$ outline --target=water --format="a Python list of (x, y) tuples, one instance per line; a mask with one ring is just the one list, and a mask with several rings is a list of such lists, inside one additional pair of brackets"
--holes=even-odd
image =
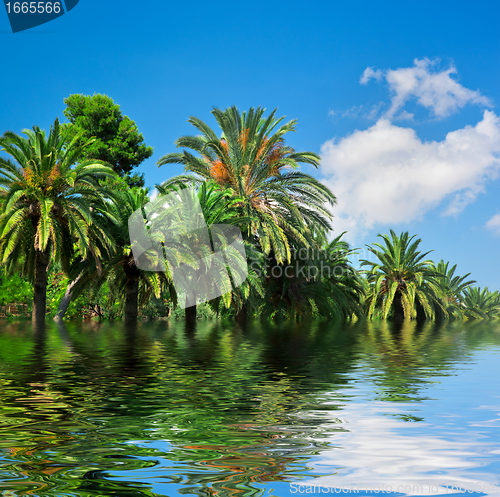
[(330, 324), (321, 323), (253, 324), (243, 330), (233, 323), (200, 322), (195, 330), (185, 330), (182, 322), (139, 323), (136, 329), (127, 329), (120, 323), (48, 325), (45, 331), (34, 331), (28, 323), (0, 323), (0, 495), (71, 496), (171, 496), (182, 495), (219, 496), (279, 496), (327, 493), (366, 495), (440, 495), (459, 494), (500, 495), (500, 323), (406, 324), (399, 330), (386, 323)]

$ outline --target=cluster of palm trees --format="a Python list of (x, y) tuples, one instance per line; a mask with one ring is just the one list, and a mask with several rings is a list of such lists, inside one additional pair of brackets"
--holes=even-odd
[(367, 318), (372, 318), (376, 316), (384, 319), (390, 316), (397, 320), (408, 318), (445, 319), (479, 319), (500, 317), (500, 292), (490, 292), (487, 287), (482, 290), (473, 286), (475, 280), (467, 280), (471, 273), (461, 276), (455, 275), (456, 265), (450, 268), (450, 263), (442, 260), (437, 264), (427, 257), (430, 252), (421, 253), (418, 249), (421, 240), (405, 232), (398, 236), (392, 229), (389, 235), (378, 235), (384, 242), (368, 246), (368, 250), (376, 257), (377, 261), (362, 260), (362, 267), (369, 267), (366, 271), (367, 290), (365, 298)]
[[(188, 188), (200, 204), (207, 227), (219, 224), (236, 226), (241, 231), (248, 261), (248, 275), (241, 285), (231, 285), (231, 276), (216, 283), (223, 289), (209, 304), (214, 312), (244, 320), (250, 315), (289, 318), (318, 316), (348, 319), (362, 316), (399, 319), (424, 317), (430, 319), (495, 317), (499, 315), (500, 294), (471, 287), (474, 282), (454, 275), (456, 268), (442, 262), (436, 265), (417, 249), (420, 242), (406, 233), (380, 236), (384, 243), (368, 247), (378, 262), (362, 261), (364, 269), (356, 271), (348, 260), (354, 251), (339, 236), (328, 242), (332, 207), (337, 200), (328, 188), (312, 176), (299, 171), (300, 163), (318, 167), (320, 157), (311, 152), (297, 152), (285, 143), (285, 134), (295, 130), (295, 120), (284, 124), (275, 111), (266, 117), (264, 109), (258, 108), (241, 113), (233, 107), (225, 110), (214, 109), (212, 113), (220, 128), (219, 135), (200, 119), (192, 117), (188, 120), (201, 134), (179, 138), (175, 144), (184, 151), (163, 156), (157, 165), (182, 164), (186, 173), (157, 186), (160, 195), (179, 192)], [(7, 131), (0, 139), (1, 150), (10, 158), (0, 157), (0, 263), (8, 272), (19, 272), (33, 284), (33, 321), (40, 324), (46, 317), (48, 274), (57, 265), (68, 276), (68, 284), (55, 317), (62, 320), (71, 301), (84, 292), (98, 292), (104, 285), (109, 289), (108, 300), (120, 303), (126, 321), (136, 321), (141, 307), (152, 298), (168, 301), (174, 308), (179, 297), (172, 279), (172, 267), (157, 272), (141, 269), (134, 257), (128, 223), (132, 213), (145, 209), (150, 201), (147, 190), (129, 187), (107, 164), (97, 160), (81, 160), (93, 140), (82, 143), (79, 135), (70, 139), (57, 119), (47, 135), (37, 127), (24, 131), (25, 137)], [(200, 258), (191, 257), (191, 279), (201, 272)], [(197, 305), (186, 308), (186, 319), (195, 319)], [(182, 247), (170, 247), (173, 259), (182, 257)], [(157, 241), (166, 249), (165, 239)]]

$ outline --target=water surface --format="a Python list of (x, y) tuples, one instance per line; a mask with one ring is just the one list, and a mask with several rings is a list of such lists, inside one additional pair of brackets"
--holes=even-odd
[(477, 490), (477, 495), (500, 495), (500, 325), (491, 323), (405, 324), (400, 330), (387, 323), (328, 324), (323, 322), (275, 324), (251, 324), (244, 330), (231, 322), (199, 321), (196, 330), (186, 330), (182, 322), (140, 322), (136, 328), (126, 328), (121, 323), (48, 325), (44, 331), (35, 331), (26, 323), (0, 323), (0, 495), (71, 496), (170, 496), (181, 495), (256, 496), (325, 493), (440, 495)]

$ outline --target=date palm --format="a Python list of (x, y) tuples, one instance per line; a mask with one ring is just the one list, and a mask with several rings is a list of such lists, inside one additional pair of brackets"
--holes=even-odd
[(500, 318), (500, 291), (490, 292), (486, 286), (481, 292), (481, 288), (475, 287), (470, 287), (464, 290), (464, 298), (463, 302), (465, 307), (464, 314), (469, 319), (483, 319)]
[(464, 293), (471, 285), (475, 283), (475, 279), (466, 281), (470, 274), (470, 272), (463, 276), (455, 275), (456, 265), (449, 269), (449, 262), (445, 263), (442, 259), (435, 267), (437, 274), (435, 279), (440, 291), (443, 305), (449, 315), (460, 319), (464, 319), (464, 304), (463, 306)]
[(305, 247), (294, 247), (291, 263), (279, 265), (276, 261), (271, 259), (266, 275), (265, 298), (259, 311), (261, 315), (273, 317), (283, 317), (293, 319), (298, 319), (308, 316), (320, 316), (324, 318), (332, 318), (349, 319), (353, 317), (363, 317), (363, 310), (364, 286), (361, 278), (353, 269), (348, 259), (354, 252), (346, 241), (341, 240), (345, 232), (328, 243), (324, 244), (321, 249), (313, 249)]
[(137, 320), (139, 306), (145, 303), (153, 293), (158, 298), (160, 297), (162, 285), (168, 287), (169, 283), (168, 276), (161, 272), (147, 271), (142, 270), (137, 266), (132, 249), (128, 224), (130, 216), (136, 211), (143, 208), (150, 201), (145, 189), (134, 188), (124, 190), (118, 190), (113, 193), (114, 202), (109, 202), (99, 208), (99, 216), (108, 220), (108, 229), (114, 243), (114, 250), (104, 262), (104, 269), (100, 277), (95, 277), (95, 272), (87, 271), (86, 276), (80, 283), (80, 288), (88, 284), (90, 279), (95, 278), (92, 285), (97, 289), (107, 280), (112, 290), (112, 296), (124, 302), (124, 309), (125, 321), (132, 322)]
[(361, 260), (361, 266), (368, 266), (366, 273), (370, 289), (367, 296), (368, 314), (369, 319), (373, 317), (377, 309), (381, 309), (381, 318), (386, 319), (392, 310), (394, 319), (417, 318), (417, 309), (420, 305), (426, 317), (432, 319), (435, 315), (435, 306), (439, 307), (446, 316), (447, 312), (440, 300), (439, 287), (435, 279), (437, 275), (433, 262), (425, 258), (430, 252), (421, 253), (418, 249), (421, 239), (415, 239), (416, 235), (410, 236), (406, 231), (399, 236), (391, 229), (390, 234), (378, 235), (383, 240), (384, 245), (377, 243), (367, 246), (368, 250), (378, 258), (376, 262), (365, 260)]
[[(232, 236), (251, 220), (244, 216), (241, 199), (234, 195), (230, 189), (221, 189), (213, 180), (201, 183), (197, 190), (194, 185), (181, 184), (171, 181), (156, 186), (161, 196), (155, 201), (161, 203), (167, 194), (177, 195), (182, 191), (182, 203), (179, 210), (166, 211), (170, 232), (174, 231), (183, 234), (165, 243), (165, 238), (160, 235), (171, 270), (182, 265), (185, 282), (180, 286), (188, 291), (193, 289), (195, 294), (202, 295), (216, 294), (221, 296), (213, 299), (212, 306), (218, 311), (232, 307), (238, 311), (252, 289), (260, 292), (260, 285), (254, 271), (247, 268), (245, 253), (239, 252), (232, 244)], [(196, 303), (186, 308), (186, 320), (193, 321), (196, 317)], [(165, 222), (160, 213), (150, 226), (150, 234), (155, 232), (155, 222), (161, 225)], [(223, 228), (233, 225), (239, 229), (231, 234)], [(212, 248), (224, 257), (212, 257)], [(189, 300), (196, 302), (195, 296)], [(186, 233), (187, 225), (190, 232)]]
[(0, 139), (0, 149), (13, 159), (0, 157), (0, 195), (2, 199), (0, 217), (0, 262), (6, 264), (11, 269), (23, 261), (22, 269), (34, 284), (32, 317), (34, 322), (41, 323), (45, 320), (46, 304), (47, 269), (51, 260), (60, 261), (64, 270), (68, 269), (76, 246), (83, 258), (89, 256), (89, 227), (92, 223), (91, 203), (104, 195), (98, 179), (115, 176), (111, 168), (96, 160), (79, 161), (92, 140), (76, 146), (76, 138), (67, 144), (67, 135), (62, 132), (57, 118), (48, 135), (37, 126), (23, 132), (26, 138), (8, 130)]
[[(276, 109), (268, 117), (264, 116), (265, 109), (259, 108), (240, 113), (235, 106), (226, 110), (214, 109), (212, 113), (222, 132), (220, 137), (206, 123), (193, 116), (188, 121), (202, 134), (198, 136), (183, 136), (176, 141), (177, 147), (193, 150), (195, 154), (188, 151), (167, 154), (158, 161), (159, 166), (175, 163), (184, 165), (186, 173), (193, 173), (198, 180), (213, 180), (223, 188), (230, 188), (241, 200), (244, 215), (252, 219), (247, 228), (247, 239), (257, 241), (266, 255), (272, 251), (278, 263), (291, 260), (290, 240), (296, 240), (306, 245), (314, 243), (313, 231), (318, 229), (323, 233), (328, 230), (331, 217), (328, 206), (336, 203), (335, 197), (327, 187), (311, 176), (297, 170), (300, 163), (318, 167), (319, 156), (311, 152), (297, 152), (284, 141), (286, 133), (295, 131), (296, 120), (281, 125), (283, 118), (276, 118)], [(187, 174), (177, 178), (192, 181), (193, 175)]]

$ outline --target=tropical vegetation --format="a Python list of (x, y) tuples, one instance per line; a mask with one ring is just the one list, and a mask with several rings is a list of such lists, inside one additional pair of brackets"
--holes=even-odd
[(366, 299), (369, 319), (376, 311), (380, 309), (381, 317), (385, 319), (392, 313), (395, 319), (416, 318), (420, 308), (427, 319), (433, 319), (436, 307), (441, 308), (442, 306), (436, 279), (438, 275), (430, 259), (425, 259), (429, 252), (422, 253), (418, 249), (421, 239), (415, 239), (416, 235), (410, 236), (407, 231), (399, 236), (391, 229), (389, 235), (379, 235), (385, 245), (375, 243), (367, 249), (376, 256), (377, 261), (362, 260), (361, 265), (370, 267), (366, 272), (369, 288)]
[(212, 113), (220, 127), (220, 137), (206, 123), (193, 116), (188, 121), (202, 134), (198, 136), (187, 136), (179, 138), (176, 143), (177, 147), (194, 150), (197, 156), (186, 150), (165, 155), (158, 161), (158, 165), (183, 164), (188, 174), (178, 177), (178, 181), (203, 181), (212, 180), (224, 188), (229, 188), (240, 198), (243, 212), (249, 219), (245, 232), (247, 239), (257, 242), (267, 256), (271, 251), (278, 262), (291, 261), (291, 242), (295, 240), (306, 245), (316, 245), (313, 236), (316, 232), (325, 240), (324, 233), (330, 229), (331, 214), (328, 207), (334, 205), (336, 200), (332, 192), (315, 178), (298, 170), (299, 164), (308, 164), (317, 167), (319, 163), (319, 156), (311, 152), (297, 152), (285, 143), (285, 134), (295, 130), (296, 120), (280, 125), (284, 118), (276, 118), (276, 110), (265, 119), (265, 109), (259, 108), (240, 113), (236, 107), (225, 110), (214, 109)]
[(77, 249), (84, 257), (96, 255), (95, 249), (89, 250), (88, 228), (92, 224), (91, 204), (107, 193), (99, 184), (99, 178), (113, 177), (111, 167), (93, 159), (79, 160), (91, 140), (77, 145), (78, 136), (69, 141), (56, 119), (48, 135), (37, 127), (24, 131), (26, 138), (8, 130), (0, 139), (0, 146), (12, 159), (0, 157), (0, 194), (1, 198), (0, 225), (0, 262), (6, 265), (9, 272), (20, 271), (33, 283), (33, 321), (40, 322), (44, 320), (46, 309), (47, 271), (51, 261), (58, 261), (66, 271)]
[[(144, 186), (144, 178), (131, 170), (153, 154), (134, 124), (109, 97), (73, 95), (66, 99), (68, 123), (62, 124), (56, 119), (48, 134), (36, 126), (20, 135), (7, 130), (0, 138), (0, 316), (31, 313), (32, 320), (39, 325), (49, 316), (57, 320), (75, 318), (124, 319), (129, 322), (147, 318), (183, 317), (190, 323), (202, 316), (235, 319), (242, 324), (249, 318), (300, 320), (305, 318), (410, 320), (481, 319), (500, 318), (500, 293), (478, 288), (469, 274), (457, 275), (457, 266), (445, 261), (434, 262), (418, 236), (407, 233), (379, 234), (379, 242), (367, 246), (369, 257), (356, 266), (351, 262), (357, 253), (340, 235), (331, 236), (335, 224), (331, 213), (337, 199), (327, 186), (299, 169), (301, 165), (318, 167), (319, 155), (295, 150), (285, 141), (298, 125), (262, 108), (241, 112), (235, 107), (212, 110), (218, 130), (193, 116), (188, 120), (200, 134), (180, 137), (175, 144), (181, 151), (168, 153), (158, 160), (159, 167), (181, 164), (185, 171), (156, 186), (157, 196)], [(140, 226), (140, 235), (134, 234), (130, 226)]]

